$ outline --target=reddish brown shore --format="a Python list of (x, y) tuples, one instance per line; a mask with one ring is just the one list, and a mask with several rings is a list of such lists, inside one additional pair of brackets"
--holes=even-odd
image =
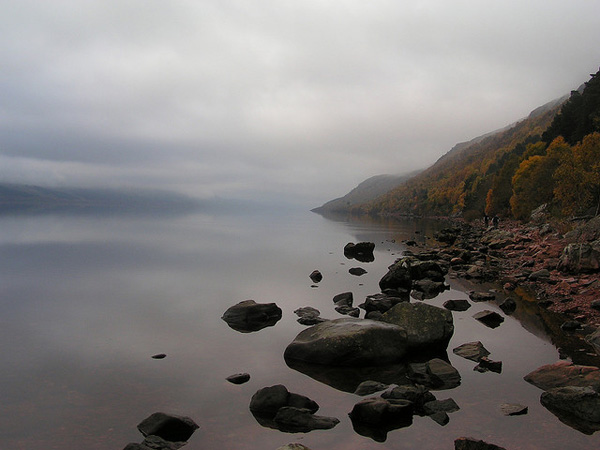
[[(500, 221), (498, 230), (514, 236), (506, 245), (494, 252), (495, 257), (499, 259), (499, 275), (505, 289), (524, 288), (533, 293), (539, 301), (545, 301), (549, 310), (563, 314), (588, 326), (600, 327), (600, 272), (590, 273), (567, 273), (557, 269), (558, 263), (565, 247), (571, 243), (592, 241), (599, 238), (600, 219), (595, 219), (583, 225), (579, 224), (579, 231), (573, 232), (576, 226), (573, 222), (527, 223), (505, 220)], [(544, 269), (549, 270), (549, 277), (531, 279), (523, 274), (539, 272)], [(486, 231), (480, 226), (484, 235), (495, 232), (492, 230)]]

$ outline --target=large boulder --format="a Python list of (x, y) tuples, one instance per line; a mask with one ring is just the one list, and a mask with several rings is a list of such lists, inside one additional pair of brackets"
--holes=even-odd
[(409, 350), (414, 351), (429, 350), (433, 351), (442, 349), (445, 350), (454, 331), (452, 313), (448, 310), (424, 303), (399, 303), (382, 315), (381, 320), (384, 322), (396, 325), (406, 330), (408, 342)]
[(234, 330), (245, 333), (257, 331), (267, 327), (275, 325), (282, 318), (282, 310), (274, 303), (259, 304), (252, 300), (246, 300), (235, 305), (226, 310), (221, 318)]
[(343, 318), (320, 323), (303, 331), (289, 344), (284, 353), (284, 359), (301, 361), (313, 364), (339, 366), (353, 366), (384, 365), (400, 361), (407, 352), (407, 334), (405, 330), (397, 325), (365, 319)]
[(545, 365), (533, 371), (524, 377), (526, 381), (543, 390), (549, 390), (555, 388), (568, 386), (591, 387), (596, 391), (600, 392), (600, 368), (592, 366), (587, 366), (577, 365), (567, 361), (560, 361), (553, 364)]
[(564, 423), (586, 434), (592, 434), (600, 429), (600, 394), (595, 390), (590, 387), (565, 386), (550, 389), (541, 395), (541, 403)]
[(576, 273), (593, 272), (598, 272), (600, 269), (600, 240), (597, 240), (590, 243), (573, 243), (566, 246), (563, 251), (559, 260), (558, 269), (564, 272)]

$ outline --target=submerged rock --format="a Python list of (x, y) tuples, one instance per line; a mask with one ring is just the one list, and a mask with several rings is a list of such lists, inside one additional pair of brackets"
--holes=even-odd
[(274, 303), (259, 304), (252, 300), (245, 300), (227, 309), (222, 318), (231, 328), (237, 331), (245, 333), (257, 331), (267, 327), (275, 325), (282, 318), (282, 310)]

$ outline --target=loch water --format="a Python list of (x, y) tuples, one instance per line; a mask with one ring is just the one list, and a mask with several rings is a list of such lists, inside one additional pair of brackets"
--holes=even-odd
[[(511, 449), (600, 449), (600, 433), (589, 436), (565, 424), (540, 404), (541, 390), (523, 381), (523, 376), (542, 365), (557, 362), (560, 357), (593, 358), (586, 349), (557, 349), (564, 345), (551, 336), (534, 303), (520, 298), (516, 313), (507, 317), (494, 302), (474, 303), (466, 312), (453, 312), (455, 331), (448, 348), (448, 358), (461, 375), (461, 385), (455, 389), (434, 392), (438, 399), (453, 398), (460, 408), (443, 427), (427, 417), (415, 417), (412, 426), (390, 431), (383, 443), (356, 433), (347, 414), (361, 398), (340, 388), (338, 383), (327, 384), (287, 366), (282, 356), (286, 347), (305, 326), (299, 324), (293, 310), (305, 306), (316, 307), (324, 318), (339, 318), (331, 298), (338, 293), (351, 291), (357, 305), (368, 295), (379, 292), (378, 281), (406, 248), (402, 242), (411, 238), (422, 244), (443, 224), (436, 221), (328, 219), (304, 210), (266, 208), (242, 211), (212, 210), (165, 214), (44, 212), (0, 215), (0, 448), (17, 450), (78, 449), (120, 449), (143, 438), (135, 427), (142, 419), (158, 411), (192, 417), (200, 426), (184, 449), (272, 450), (295, 441), (315, 450), (390, 449), (452, 449), (457, 436), (469, 436)], [(291, 434), (261, 426), (248, 410), (250, 398), (259, 388), (283, 383), (290, 391), (308, 396), (320, 405), (319, 415), (337, 417), (341, 422), (331, 430)], [(248, 298), (260, 303), (275, 302), (284, 312), (277, 325), (251, 333), (239, 333), (220, 319), (227, 308)], [(490, 359), (503, 361), (502, 374), (474, 372), (475, 363), (452, 354), (452, 349), (469, 341), (480, 341), (491, 352)], [(344, 257), (343, 248), (347, 242), (375, 241), (375, 262), (363, 263)], [(448, 299), (467, 299), (471, 284), (448, 278), (451, 289), (426, 302), (440, 307)], [(483, 309), (494, 309), (506, 318), (498, 328), (490, 329), (471, 317)], [(528, 415), (504, 417), (498, 406), (503, 403), (520, 403), (529, 407)], [(251, 376), (250, 382), (237, 386), (226, 381), (226, 376), (247, 371)], [(308, 276), (315, 269), (323, 273), (323, 280), (315, 286)], [(368, 272), (360, 277), (349, 274), (350, 267), (362, 267)], [(162, 360), (150, 358), (158, 352), (168, 355)], [(475, 286), (483, 291), (495, 286)]]

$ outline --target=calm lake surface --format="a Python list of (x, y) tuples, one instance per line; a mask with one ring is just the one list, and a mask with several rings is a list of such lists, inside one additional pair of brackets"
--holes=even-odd
[[(439, 223), (332, 221), (306, 211), (281, 210), (276, 213), (198, 213), (183, 215), (39, 215), (0, 216), (0, 337), (2, 344), (0, 378), (0, 449), (122, 449), (128, 443), (143, 440), (135, 425), (156, 411), (191, 416), (200, 426), (184, 449), (272, 449), (296, 441), (314, 449), (452, 449), (455, 437), (470, 436), (512, 449), (600, 449), (600, 434), (588, 436), (565, 425), (538, 403), (542, 391), (524, 382), (523, 376), (541, 365), (556, 362), (560, 356), (533, 313), (526, 317), (523, 305), (497, 329), (489, 329), (471, 317), (482, 309), (499, 310), (494, 303), (475, 303), (467, 312), (454, 312), (455, 332), (447, 351), (450, 361), (463, 377), (460, 388), (435, 392), (438, 399), (453, 398), (461, 408), (444, 428), (429, 418), (415, 416), (413, 426), (391, 431), (383, 444), (355, 433), (347, 414), (362, 397), (336, 389), (286, 366), (282, 351), (305, 326), (298, 324), (293, 310), (305, 306), (317, 307), (324, 318), (338, 318), (331, 298), (338, 293), (352, 291), (357, 305), (369, 294), (379, 293), (378, 281), (404, 249), (400, 241), (432, 233)], [(309, 396), (322, 406), (317, 414), (337, 417), (341, 421), (335, 429), (292, 435), (260, 426), (248, 409), (250, 398), (259, 388), (283, 383), (290, 391)], [(279, 304), (284, 316), (275, 326), (252, 333), (238, 333), (220, 319), (226, 308), (246, 299)], [(452, 354), (453, 347), (479, 339), (491, 353), (490, 359), (504, 361), (502, 374), (473, 372), (474, 363)], [(376, 242), (375, 262), (362, 263), (344, 258), (343, 245), (364, 240)], [(466, 299), (468, 286), (449, 279), (452, 289), (426, 302), (440, 306), (447, 299)], [(504, 417), (499, 410), (500, 403), (521, 403), (530, 407), (527, 416)], [(239, 371), (251, 373), (251, 381), (242, 385), (229, 384), (224, 378)], [(323, 281), (313, 288), (309, 275), (316, 268), (324, 274)], [(350, 267), (363, 267), (369, 272), (359, 278), (348, 273)], [(151, 359), (156, 353), (167, 353), (165, 360)]]

